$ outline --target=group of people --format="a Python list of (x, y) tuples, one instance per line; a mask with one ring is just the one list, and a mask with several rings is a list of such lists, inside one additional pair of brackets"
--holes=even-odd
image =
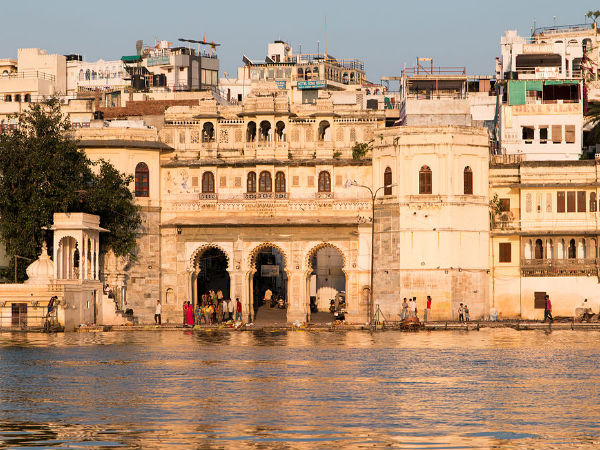
[(470, 320), (470, 315), (468, 306), (465, 304), (461, 303), (459, 304), (458, 313), (458, 321), (461, 322), (469, 322)]
[(203, 324), (219, 324), (223, 322), (233, 321), (242, 322), (242, 305), (239, 297), (234, 301), (230, 299), (225, 299), (221, 290), (216, 291), (212, 290), (202, 295), (199, 302), (194, 306), (190, 301), (184, 302), (183, 311), (184, 309), (184, 326), (191, 326)]
[[(407, 302), (406, 296), (403, 300), (401, 314), (401, 320), (405, 320), (409, 318), (417, 318), (417, 297), (410, 297)], [(423, 317), (425, 323), (431, 315), (431, 307), (432, 301), (431, 296), (428, 295), (426, 301), (426, 306)]]

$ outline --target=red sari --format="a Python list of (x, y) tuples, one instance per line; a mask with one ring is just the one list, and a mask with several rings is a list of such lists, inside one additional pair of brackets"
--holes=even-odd
[(194, 326), (194, 322), (193, 307), (191, 304), (187, 304), (185, 307), (186, 313), (186, 324), (190, 326)]

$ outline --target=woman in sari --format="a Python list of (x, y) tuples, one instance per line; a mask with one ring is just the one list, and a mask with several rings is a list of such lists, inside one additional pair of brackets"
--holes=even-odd
[(189, 326), (193, 327), (194, 325), (194, 314), (193, 307), (189, 301), (187, 302), (186, 317), (186, 324)]

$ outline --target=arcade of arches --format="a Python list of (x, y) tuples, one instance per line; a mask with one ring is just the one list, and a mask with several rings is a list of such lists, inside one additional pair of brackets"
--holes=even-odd
[[(238, 240), (234, 241), (186, 242), (189, 255), (179, 261), (181, 265), (187, 264), (185, 286), (176, 286), (176, 306), (170, 301), (173, 311), (180, 314), (178, 306), (188, 299), (195, 305), (208, 290), (222, 290), (224, 298), (241, 299), (244, 320), (252, 322), (261, 318), (261, 309), (269, 306), (265, 302), (265, 292), (270, 291), (274, 303), (280, 297), (285, 301), (286, 309), (279, 312), (283, 321), (308, 321), (318, 312), (329, 312), (330, 301), (339, 293), (344, 293), (348, 315), (362, 321), (367, 309), (365, 297), (360, 294), (369, 282), (368, 265), (358, 250), (357, 238), (353, 234), (352, 239), (326, 242), (278, 240), (259, 242)], [(170, 292), (173, 299), (173, 287), (165, 286)]]

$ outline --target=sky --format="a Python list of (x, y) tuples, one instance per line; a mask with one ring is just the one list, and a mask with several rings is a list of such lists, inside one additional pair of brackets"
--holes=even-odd
[(369, 81), (379, 82), (381, 76), (398, 75), (402, 68), (415, 66), (416, 57), (433, 57), (435, 66), (466, 66), (468, 74), (489, 75), (493, 73), (495, 57), (500, 55), (499, 40), (506, 29), (517, 29), (521, 35), (528, 36), (535, 19), (537, 26), (584, 23), (586, 11), (600, 9), (600, 2), (584, 0), (519, 0), (490, 1), (454, 0), (373, 1), (303, 0), (291, 1), (255, 0), (182, 0), (172, 1), (136, 0), (106, 0), (89, 2), (84, 0), (22, 0), (2, 2), (2, 24), (0, 28), (0, 58), (16, 58), (18, 48), (35, 47), (46, 49), (48, 53), (81, 54), (86, 61), (118, 59), (124, 55), (135, 54), (135, 42), (139, 39), (152, 46), (157, 39), (177, 43), (178, 38), (213, 40), (222, 44), (218, 49), (222, 72), (235, 75), (244, 54), (253, 59), (264, 59), (267, 43), (277, 39), (286, 40), (297, 53), (301, 44), (303, 53), (323, 52), (325, 45), (325, 17), (327, 24), (327, 49), (329, 54), (341, 59), (357, 58), (364, 61)]

